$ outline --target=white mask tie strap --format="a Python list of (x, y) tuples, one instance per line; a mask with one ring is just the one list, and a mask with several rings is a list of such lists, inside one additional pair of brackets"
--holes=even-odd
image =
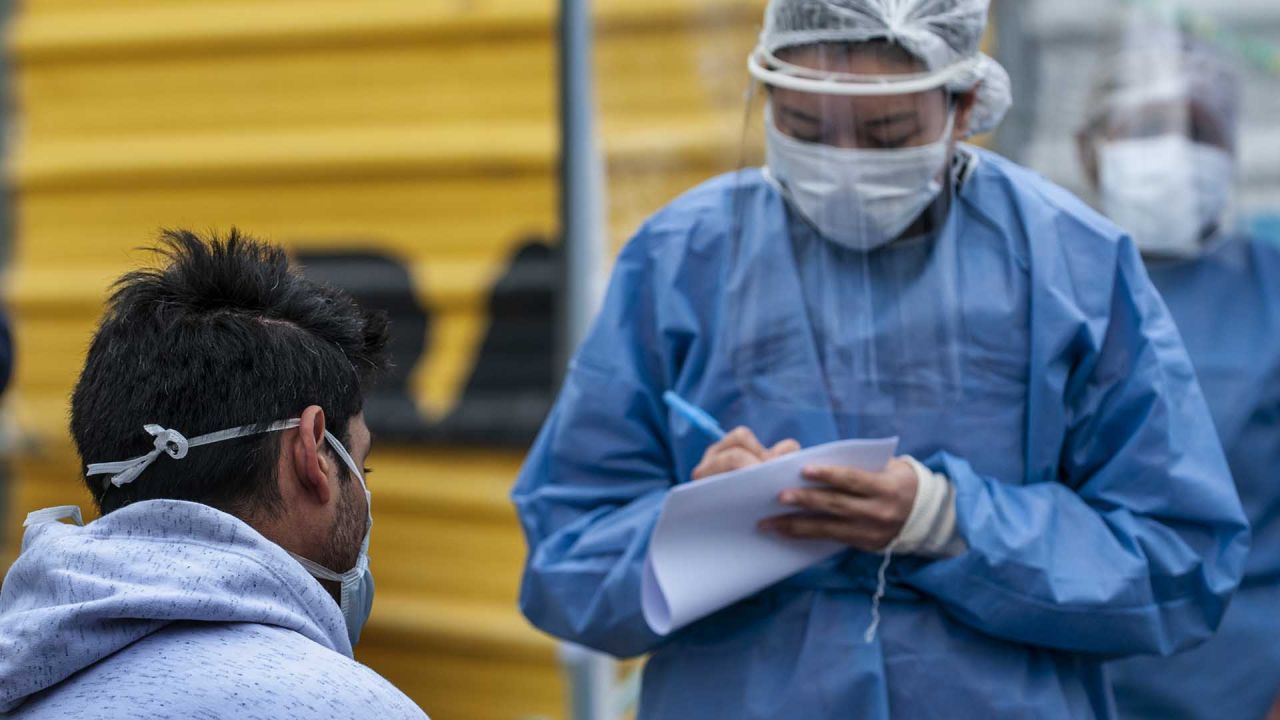
[(144, 430), (154, 437), (154, 449), (144, 455), (121, 461), (88, 464), (86, 472), (88, 476), (107, 474), (113, 475), (105, 482), (119, 487), (132, 482), (163, 453), (176, 460), (180, 460), (186, 457), (190, 448), (224, 441), (237, 438), (294, 428), (300, 426), (300, 419), (295, 418), (272, 423), (261, 429), (255, 425), (243, 426), (214, 432), (188, 439), (181, 432), (154, 424), (145, 425)]
[(312, 575), (321, 579), (337, 582), (342, 582), (344, 578), (342, 573), (335, 572), (323, 566), (297, 554), (290, 552), (289, 554)]

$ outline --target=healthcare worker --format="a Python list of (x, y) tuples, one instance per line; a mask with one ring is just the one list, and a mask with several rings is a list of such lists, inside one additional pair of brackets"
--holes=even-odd
[(1106, 212), (1130, 232), (1183, 338), (1198, 375), (1252, 529), (1253, 542), (1242, 583), (1216, 635), (1197, 649), (1168, 658), (1134, 658), (1108, 667), (1121, 715), (1136, 718), (1262, 718), (1280, 688), (1280, 453), (1280, 250), (1229, 229), (1228, 214), (1235, 172), (1240, 82), (1232, 67), (1212, 49), (1186, 35), (1148, 23), (1137, 25), (1121, 52), (1105, 61), (1080, 139), (1084, 165)]
[[(716, 178), (676, 200), (645, 223), (618, 258), (607, 297), (512, 492), (530, 546), (519, 602), (530, 621), (553, 635), (623, 657), (648, 653), (639, 718), (1077, 718), (1114, 716), (1102, 658), (1186, 649), (1211, 635), (1242, 572), (1248, 529), (1185, 349), (1130, 240), (1111, 223), (1041, 177), (959, 140), (994, 127), (1010, 102), (1007, 74), (980, 51), (988, 0), (772, 0), (749, 69), (766, 88), (767, 167)], [(642, 615), (642, 573), (651, 533), (666, 495), (679, 484), (841, 438), (899, 436), (901, 456), (879, 473), (823, 466), (807, 468), (808, 488), (779, 496), (778, 516), (759, 530), (785, 542), (793, 538), (835, 540), (848, 551), (663, 638), (651, 630)], [(663, 404), (663, 392), (673, 391), (735, 430), (718, 443)]]

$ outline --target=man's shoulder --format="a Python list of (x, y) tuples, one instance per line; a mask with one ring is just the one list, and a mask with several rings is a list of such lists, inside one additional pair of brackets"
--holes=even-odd
[(19, 708), (17, 718), (55, 718), (63, 709), (76, 708), (76, 716), (111, 718), (135, 713), (152, 717), (255, 718), (292, 718), (377, 716), (386, 720), (426, 717), (409, 698), (376, 673), (351, 658), (320, 645), (286, 628), (259, 624), (183, 622), (174, 624), (136, 643), (41, 694)]

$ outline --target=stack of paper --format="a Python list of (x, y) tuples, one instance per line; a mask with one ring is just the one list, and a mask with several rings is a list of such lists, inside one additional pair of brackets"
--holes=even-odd
[(787, 539), (758, 530), (760, 520), (789, 512), (777, 499), (782, 490), (810, 485), (801, 478), (801, 468), (812, 465), (847, 466), (870, 470), (883, 470), (897, 448), (897, 438), (875, 440), (847, 440), (817, 446), (765, 463), (678, 486), (667, 496), (651, 539), (642, 582), (643, 615), (654, 632), (664, 635), (726, 607), (848, 548), (836, 542)]

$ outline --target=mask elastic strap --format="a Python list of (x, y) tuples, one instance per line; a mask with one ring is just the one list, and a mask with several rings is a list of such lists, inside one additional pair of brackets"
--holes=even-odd
[(938, 143), (949, 143), (954, 132), (956, 119), (956, 109), (955, 105), (949, 103), (947, 113), (947, 121), (944, 127), (943, 132), (940, 138), (934, 141), (934, 146)]
[(290, 552), (289, 554), (312, 575), (321, 579), (337, 582), (342, 582), (344, 578), (343, 574), (335, 572), (323, 566), (297, 554)]
[(351, 589), (350, 581), (358, 580), (364, 573), (368, 564), (367, 554), (363, 551), (353, 568), (344, 573), (339, 573), (291, 551), (285, 551), (310, 574), (318, 579), (336, 582), (340, 584), (342, 596), (342, 607), (346, 607)]
[[(113, 475), (104, 482), (104, 489), (112, 485), (119, 487), (132, 482), (163, 453), (176, 460), (185, 458), (190, 448), (253, 435), (269, 433), (298, 427), (302, 421), (298, 418), (273, 422), (262, 429), (255, 425), (242, 426), (214, 432), (188, 439), (179, 431), (152, 424), (144, 425), (144, 430), (155, 438), (153, 450), (143, 455), (122, 461), (88, 464), (86, 471), (87, 476), (106, 474)], [(326, 430), (326, 436), (332, 437)]]
[(345, 447), (336, 436), (327, 430), (325, 430), (324, 434), (330, 445), (331, 449), (335, 452), (348, 468), (361, 482), (362, 486), (365, 485), (363, 473)]

